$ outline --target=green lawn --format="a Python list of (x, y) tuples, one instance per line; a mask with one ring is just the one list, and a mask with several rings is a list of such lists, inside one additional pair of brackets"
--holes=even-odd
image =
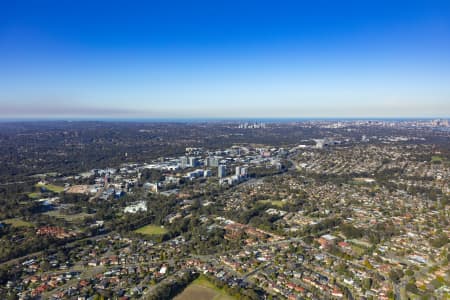
[(50, 191), (57, 193), (62, 193), (60, 192), (64, 191), (64, 187), (59, 186), (51, 184), (45, 184), (47, 185), (39, 184), (34, 185), (37, 187), (43, 187)]
[(146, 235), (161, 235), (167, 233), (167, 231), (166, 229), (159, 226), (153, 225), (146, 225), (134, 231), (134, 232)]
[(437, 155), (433, 155), (431, 159), (431, 162), (442, 162), (443, 160), (443, 158), (441, 156)]
[(8, 219), (1, 221), (3, 223), (12, 225), (14, 227), (34, 227), (34, 225), (32, 223), (24, 221), (24, 220), (17, 218), (11, 218), (13, 219)]
[(220, 291), (221, 289), (218, 288), (204, 276), (200, 276), (192, 282), (192, 284), (196, 284), (207, 287)]
[(352, 251), (358, 256), (362, 255), (366, 252), (365, 248), (358, 246), (354, 244), (351, 244)]
[(358, 184), (373, 184), (376, 182), (372, 180), (374, 179), (372, 178), (367, 178), (357, 177), (352, 179), (352, 182)]
[(237, 299), (227, 294), (224, 290), (217, 287), (205, 277), (201, 275), (201, 276), (194, 281), (180, 294), (173, 299), (178, 300), (186, 300), (190, 299), (203, 300), (234, 300)]
[(78, 221), (90, 216), (94, 216), (94, 214), (81, 213), (73, 214), (65, 214), (59, 213), (61, 212), (57, 210), (53, 210), (43, 213), (43, 214), (51, 216), (56, 218), (60, 218), (65, 220), (69, 222)]
[(285, 204), (285, 202), (280, 200), (260, 200), (258, 201), (259, 203), (270, 204), (279, 208), (282, 208)]
[(40, 197), (41, 195), (41, 193), (37, 192), (31, 192), (33, 193), (29, 193), (26, 195), (30, 198), (31, 198), (35, 199)]
[(372, 244), (368, 242), (358, 239), (352, 239), (349, 241), (357, 246), (365, 248), (369, 248), (372, 247)]

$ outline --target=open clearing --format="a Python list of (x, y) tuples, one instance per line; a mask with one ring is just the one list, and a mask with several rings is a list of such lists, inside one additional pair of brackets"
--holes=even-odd
[(71, 222), (81, 220), (85, 218), (90, 216), (94, 216), (94, 214), (81, 213), (73, 214), (62, 214), (60, 211), (56, 210), (51, 210), (53, 211), (49, 211), (42, 214), (44, 214), (57, 218), (65, 219), (66, 221)]
[(376, 182), (376, 180), (372, 178), (356, 177), (358, 178), (353, 178), (353, 182), (355, 183), (364, 184), (372, 184)]
[(189, 300), (193, 299), (198, 300), (235, 300), (235, 298), (229, 295), (224, 291), (218, 288), (204, 277), (200, 275), (200, 277), (191, 283), (188, 287), (184, 289), (182, 293), (175, 297), (174, 300)]
[(64, 187), (59, 186), (51, 184), (36, 184), (36, 187), (42, 187), (50, 191), (57, 193), (62, 193), (60, 192), (64, 191)]
[(435, 162), (433, 163), (439, 162), (443, 162), (444, 160), (441, 156), (437, 155), (433, 155), (431, 159), (431, 162)]
[(34, 227), (34, 225), (32, 223), (24, 221), (24, 220), (17, 218), (11, 218), (13, 219), (8, 219), (1, 221), (3, 223), (12, 225), (14, 227)]
[(260, 200), (257, 202), (265, 204), (269, 204), (273, 206), (275, 206), (279, 208), (282, 208), (285, 204), (285, 202), (280, 200)]
[(167, 231), (166, 229), (159, 226), (153, 225), (146, 225), (134, 231), (137, 233), (138, 233), (146, 235), (161, 235), (167, 233)]
[(27, 194), (29, 198), (37, 199), (38, 198), (41, 196), (41, 193), (37, 192), (31, 192), (33, 193), (29, 193)]

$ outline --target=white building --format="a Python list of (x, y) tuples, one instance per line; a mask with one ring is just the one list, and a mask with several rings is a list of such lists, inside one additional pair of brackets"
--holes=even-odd
[(125, 206), (124, 212), (127, 213), (134, 213), (132, 214), (139, 212), (139, 211), (143, 211), (143, 212), (147, 211), (147, 206), (145, 201), (140, 201), (135, 203), (134, 203), (126, 207)]
[(224, 178), (226, 175), (226, 166), (224, 165), (219, 165), (218, 170), (218, 177), (220, 178)]

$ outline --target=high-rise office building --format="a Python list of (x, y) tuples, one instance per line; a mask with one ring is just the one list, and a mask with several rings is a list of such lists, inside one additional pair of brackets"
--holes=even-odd
[(239, 166), (238, 165), (235, 169), (235, 174), (236, 176), (240, 176), (241, 174), (241, 167)]
[(218, 168), (218, 177), (220, 178), (224, 178), (226, 175), (226, 166), (224, 165), (219, 165)]
[(181, 156), (180, 162), (181, 168), (186, 168), (188, 165), (188, 158), (184, 156), (182, 158)]
[(243, 177), (247, 177), (248, 175), (248, 171), (247, 167), (241, 167), (240, 171), (240, 175)]
[(209, 157), (205, 158), (205, 166), (216, 167), (220, 166), (219, 165), (219, 159), (216, 157)]
[(187, 158), (189, 159), (189, 166), (192, 167), (197, 167), (199, 165), (198, 158), (196, 157), (191, 157)]

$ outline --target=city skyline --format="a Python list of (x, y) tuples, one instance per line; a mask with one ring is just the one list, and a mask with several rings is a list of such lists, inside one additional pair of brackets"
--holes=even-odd
[(85, 118), (90, 119), (113, 118), (319, 118), (449, 118), (450, 112), (450, 10), (446, 1), (405, 1), (368, 3), (310, 4), (286, 1), (277, 5), (273, 2), (230, 2), (213, 5), (207, 2), (183, 3), (137, 3), (126, 6), (118, 2), (78, 2), (74, 4), (48, 1), (23, 5), (15, 3), (2, 4), (0, 15), (0, 119), (17, 118)]

